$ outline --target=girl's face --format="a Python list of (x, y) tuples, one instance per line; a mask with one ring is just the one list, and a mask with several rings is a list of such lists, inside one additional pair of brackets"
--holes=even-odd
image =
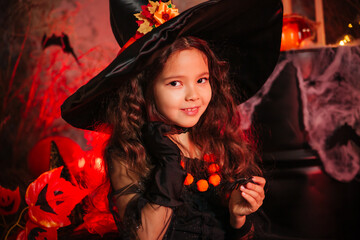
[(209, 70), (206, 56), (199, 50), (193, 48), (190, 49), (174, 52), (168, 59), (164, 66), (163, 70), (155, 80), (154, 87), (154, 97), (157, 110), (173, 124), (182, 127), (193, 127), (198, 121), (206, 109), (210, 101), (212, 93), (209, 81)]

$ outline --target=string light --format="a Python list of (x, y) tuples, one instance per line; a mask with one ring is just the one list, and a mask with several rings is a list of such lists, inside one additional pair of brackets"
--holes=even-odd
[(349, 28), (353, 28), (353, 26), (350, 22), (348, 25)]
[(344, 35), (342, 40), (339, 41), (339, 45), (343, 46), (351, 42), (352, 41), (352, 37), (350, 35), (346, 34), (347, 35)]

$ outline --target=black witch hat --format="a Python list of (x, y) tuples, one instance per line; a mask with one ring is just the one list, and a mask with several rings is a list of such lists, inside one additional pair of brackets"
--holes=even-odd
[[(282, 4), (280, 0), (174, 0), (170, 3), (142, 0), (110, 0), (110, 13), (112, 30), (120, 46), (123, 46), (122, 52), (101, 72), (78, 90), (66, 100), (61, 107), (62, 117), (69, 123), (75, 127), (85, 129), (93, 129), (96, 123), (101, 123), (106, 108), (103, 103), (103, 99), (114, 89), (123, 84), (133, 75), (142, 71), (142, 62), (150, 57), (154, 52), (181, 37), (188, 36), (193, 36), (207, 41), (219, 59), (228, 61), (230, 65), (230, 79), (238, 94), (238, 101), (242, 102), (254, 95), (261, 87), (274, 69), (278, 59), (281, 39), (282, 19)], [(162, 14), (164, 23), (146, 23), (145, 30), (150, 32), (139, 34), (138, 24), (143, 22), (144, 16), (154, 13), (156, 6), (165, 5), (165, 9)], [(177, 16), (175, 7), (177, 7), (179, 13)], [(171, 18), (173, 12), (176, 16)]]

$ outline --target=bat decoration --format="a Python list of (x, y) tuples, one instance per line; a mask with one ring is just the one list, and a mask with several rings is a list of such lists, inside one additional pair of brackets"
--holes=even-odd
[(45, 33), (42, 40), (42, 45), (43, 49), (44, 49), (50, 46), (59, 46), (62, 48), (63, 52), (72, 54), (78, 64), (79, 64), (78, 58), (77, 57), (70, 43), (69, 38), (65, 33), (62, 33), (61, 36), (56, 36), (58, 35), (52, 34), (49, 38)]

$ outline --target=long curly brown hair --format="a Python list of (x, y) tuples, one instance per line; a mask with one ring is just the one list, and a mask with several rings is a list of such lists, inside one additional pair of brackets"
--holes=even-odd
[(153, 82), (161, 72), (167, 60), (173, 52), (194, 48), (200, 50), (207, 57), (210, 76), (210, 83), (212, 91), (212, 98), (206, 110), (196, 125), (189, 130), (191, 141), (201, 150), (201, 154), (211, 153), (215, 155), (215, 161), (221, 166), (223, 178), (231, 183), (237, 177), (247, 177), (255, 175), (261, 175), (261, 171), (256, 162), (258, 158), (252, 143), (240, 128), (241, 119), (234, 100), (231, 85), (228, 78), (228, 64), (218, 59), (205, 41), (194, 37), (183, 37), (176, 40), (171, 44), (157, 51), (144, 65), (144, 70), (118, 89), (110, 99), (108, 104), (107, 121), (112, 127), (112, 133), (105, 151), (105, 158), (109, 161), (121, 161), (140, 178), (146, 178), (151, 170), (151, 165), (141, 140), (141, 129), (147, 121), (155, 119), (167, 123), (167, 119), (157, 111), (153, 94)]

